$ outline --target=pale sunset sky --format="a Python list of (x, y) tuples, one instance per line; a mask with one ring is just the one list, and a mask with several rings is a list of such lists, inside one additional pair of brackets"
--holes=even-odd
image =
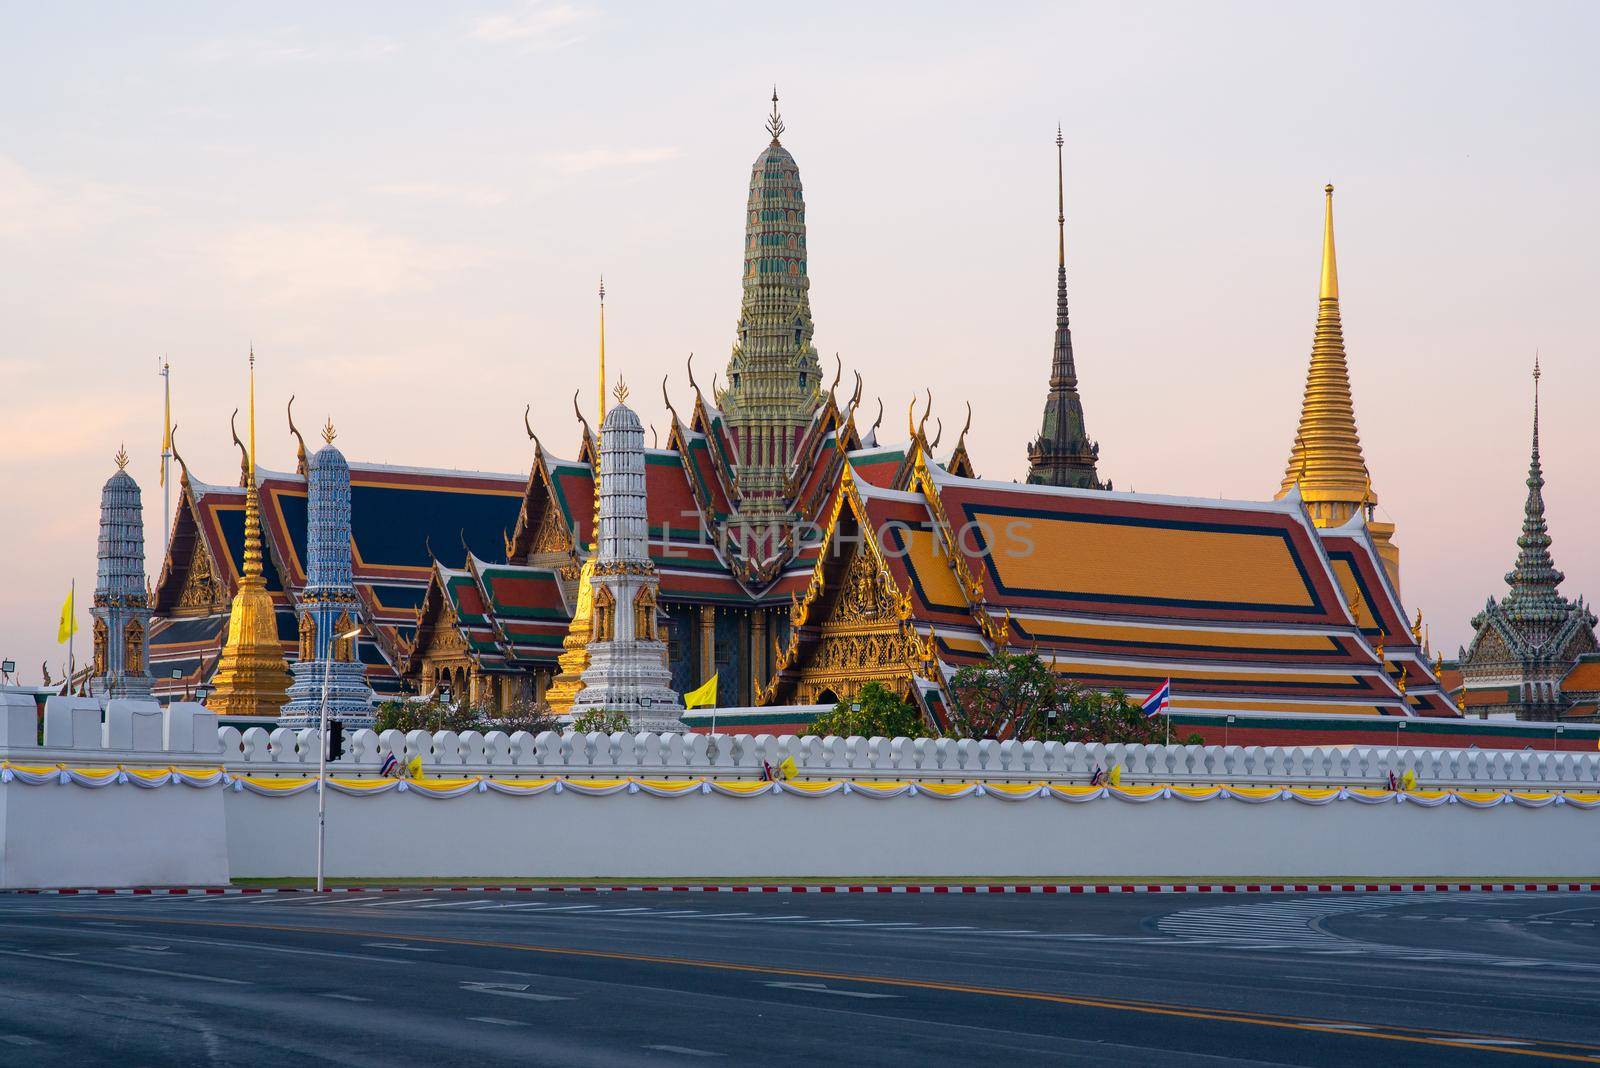
[(1596, 449), (1597, 350), (1600, 5), (1589, 3), (798, 4), (562, 2), (47, 5), (0, 0), (0, 651), (33, 683), (45, 658), (59, 672), (56, 614), (73, 576), (85, 605), (94, 582), (99, 491), (123, 442), (144, 492), (149, 571), (161, 560), (159, 355), (170, 359), (179, 442), (196, 478), (225, 484), (238, 476), (227, 416), (245, 401), (246, 351), (256, 347), (261, 465), (290, 470), (295, 454), (282, 414), (290, 392), (307, 435), (330, 415), (352, 460), (527, 473), (523, 405), (550, 450), (575, 454), (574, 388), (593, 417), (596, 277), (607, 278), (608, 365), (632, 384), (635, 409), (665, 437), (662, 374), (684, 411), (688, 352), (703, 386), (726, 361), (738, 313), (744, 200), (774, 82), (805, 186), (816, 341), (831, 375), (835, 351), (898, 436), (911, 395), (929, 386), (949, 442), (972, 401), (971, 453), (983, 477), (1021, 478), (1044, 399), (1054, 325), (1056, 123), (1066, 138), (1067, 243), (1075, 345), (1089, 430), (1118, 489), (1261, 500), (1276, 492), (1293, 438), (1314, 325), (1324, 182), (1334, 182), (1344, 321), (1358, 421), (1382, 516), (1397, 523), (1406, 601), (1431, 623), (1434, 644), (1452, 656), (1514, 559), (1527, 473), (1534, 350), (1544, 361), (1543, 448), (1554, 550), (1568, 596), (1600, 596)]

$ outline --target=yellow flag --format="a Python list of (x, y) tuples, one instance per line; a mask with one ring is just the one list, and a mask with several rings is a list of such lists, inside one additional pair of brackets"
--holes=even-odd
[(416, 780), (422, 778), (422, 762), (420, 756), (413, 756), (408, 762), (405, 767), (406, 778)]
[(784, 759), (778, 766), (777, 772), (779, 780), (786, 780), (794, 778), (797, 774), (798, 770), (796, 763), (792, 756)]
[(70, 641), (77, 629), (75, 615), (75, 586), (69, 593), (61, 609), (58, 625), (58, 644), (64, 644)]
[(693, 709), (699, 707), (716, 707), (717, 697), (718, 675), (714, 673), (702, 686), (685, 694), (684, 699), (686, 709)]
[(1122, 776), (1122, 767), (1119, 763), (1111, 767), (1108, 777), (1108, 784), (1115, 787), (1120, 787)]
[(1405, 791), (1413, 791), (1417, 789), (1418, 782), (1415, 770), (1407, 768), (1401, 779), (1401, 788)]

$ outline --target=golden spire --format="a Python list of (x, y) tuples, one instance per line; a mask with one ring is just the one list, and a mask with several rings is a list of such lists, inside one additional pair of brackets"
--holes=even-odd
[(613, 395), (619, 405), (624, 403), (629, 394), (629, 389), (620, 375), (616, 386), (613, 390)]
[(322, 438), (326, 444), (331, 445), (336, 437), (337, 433), (330, 415), (327, 419), (325, 425), (322, 429)]
[(1394, 584), (1399, 585), (1398, 551), (1390, 541), (1393, 525), (1373, 520), (1377, 502), (1359, 438), (1342, 329), (1333, 222), (1333, 185), (1325, 187), (1324, 230), (1318, 295), (1318, 313), (1299, 422), (1284, 478), (1276, 496), (1281, 498), (1297, 485), (1308, 513), (1318, 527), (1338, 527), (1360, 513)]
[(1319, 292), (1319, 300), (1335, 300), (1339, 298), (1332, 209), (1334, 187), (1329, 183), (1325, 188), (1325, 224)]
[(249, 446), (246, 469), (244, 535), (244, 558), (237, 591), (231, 606), (226, 640), (213, 681), (215, 690), (208, 702), (209, 709), (222, 715), (278, 716), (287, 699), (289, 675), (278, 636), (273, 602), (265, 584), (256, 459), (254, 366), (253, 345), (249, 362)]
[(119, 470), (125, 470), (129, 462), (129, 457), (125, 449), (125, 444), (119, 446), (118, 452), (113, 456)]

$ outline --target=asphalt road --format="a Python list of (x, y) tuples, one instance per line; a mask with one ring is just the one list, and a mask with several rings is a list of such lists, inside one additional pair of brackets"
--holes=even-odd
[(1088, 1065), (1441, 1065), (1600, 1062), (1600, 899), (1585, 894), (957, 896), (679, 893), (515, 894), (405, 892), (385, 895), (86, 899), (0, 896), (0, 1063), (33, 1065), (422, 1065), (959, 1064), (987, 1061)]

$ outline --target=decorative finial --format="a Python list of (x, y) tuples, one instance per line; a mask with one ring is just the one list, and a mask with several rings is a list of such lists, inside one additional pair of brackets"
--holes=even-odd
[(776, 85), (774, 85), (772, 99), (772, 111), (766, 123), (766, 129), (771, 134), (773, 144), (778, 144), (781, 135), (786, 128), (781, 118), (778, 107), (778, 95)]
[(1319, 299), (1338, 299), (1339, 295), (1335, 249), (1332, 205), (1334, 186), (1328, 183), (1325, 187), (1325, 228), (1319, 294)]
[(329, 415), (321, 432), (322, 438), (326, 444), (331, 445), (337, 435), (335, 428)]
[(119, 448), (114, 458), (119, 470), (125, 470), (129, 462), (129, 457), (126, 452), (125, 445), (119, 445)]
[(1062, 156), (1062, 149), (1064, 142), (1059, 123), (1055, 142), (1058, 150), (1058, 268), (1064, 272), (1065, 266), (1064, 237), (1064, 166)]
[(618, 382), (612, 393), (618, 404), (624, 403), (630, 391), (620, 376)]
[(598, 291), (599, 299), (603, 304), (605, 297), (605, 289), (603, 273), (599, 276), (599, 287)]

